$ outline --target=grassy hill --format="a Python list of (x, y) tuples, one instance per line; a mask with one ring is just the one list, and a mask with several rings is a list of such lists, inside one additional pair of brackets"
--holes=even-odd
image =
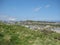
[(58, 33), (53, 32), (51, 31), (52, 32), (45, 30), (42, 31), (38, 30), (31, 30), (22, 26), (15, 25), (11, 25), (1, 24), (0, 27), (0, 45), (60, 45), (60, 34)]

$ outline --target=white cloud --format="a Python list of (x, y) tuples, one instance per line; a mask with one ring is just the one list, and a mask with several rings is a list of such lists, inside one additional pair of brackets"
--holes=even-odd
[(49, 8), (50, 7), (49, 3), (48, 5), (46, 5), (42, 7), (38, 7), (33, 10), (36, 12), (40, 11), (41, 8)]
[(51, 5), (46, 5), (45, 8), (49, 8), (50, 6)]
[(14, 21), (18, 18), (16, 18), (11, 16), (5, 15), (0, 15), (0, 19), (3, 20)]
[(13, 21), (15, 21), (17, 19), (15, 18), (10, 17), (8, 20)]
[(36, 11), (36, 12), (40, 10), (42, 7), (38, 7), (33, 10)]

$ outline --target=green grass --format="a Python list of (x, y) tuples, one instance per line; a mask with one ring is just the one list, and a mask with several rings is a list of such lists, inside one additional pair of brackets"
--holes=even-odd
[(47, 30), (47, 32), (45, 31), (41, 32), (40, 30), (31, 30), (22, 26), (14, 25), (7, 25), (3, 24), (1, 25), (0, 26), (0, 45), (60, 45), (60, 34), (58, 33), (53, 32), (49, 33)]

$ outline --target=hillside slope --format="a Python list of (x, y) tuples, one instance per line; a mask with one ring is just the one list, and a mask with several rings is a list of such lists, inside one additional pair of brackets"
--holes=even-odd
[(22, 26), (14, 25), (8, 25), (2, 24), (4, 25), (0, 25), (0, 45), (60, 45), (60, 34), (58, 33), (45, 31), (45, 30), (41, 32), (40, 30), (31, 30)]

